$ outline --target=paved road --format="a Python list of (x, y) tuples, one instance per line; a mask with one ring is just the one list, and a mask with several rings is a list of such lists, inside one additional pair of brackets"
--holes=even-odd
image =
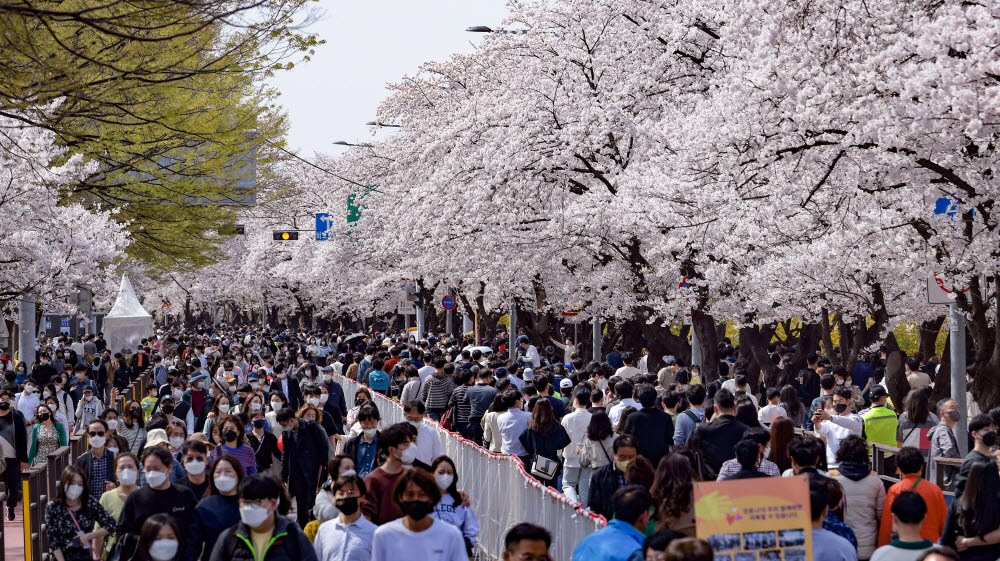
[(3, 506), (4, 524), (3, 534), (4, 544), (4, 555), (6, 560), (10, 560), (19, 561), (25, 559), (22, 507), (19, 503), (16, 509), (16, 517), (14, 521), (8, 521), (5, 516), (7, 507)]

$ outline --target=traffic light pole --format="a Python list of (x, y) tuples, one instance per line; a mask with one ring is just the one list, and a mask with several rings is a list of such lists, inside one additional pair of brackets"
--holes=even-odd
[(953, 430), (960, 453), (964, 457), (968, 452), (968, 428), (966, 390), (966, 317), (957, 304), (952, 302), (949, 306), (950, 354), (950, 369), (951, 397), (956, 403), (961, 416)]

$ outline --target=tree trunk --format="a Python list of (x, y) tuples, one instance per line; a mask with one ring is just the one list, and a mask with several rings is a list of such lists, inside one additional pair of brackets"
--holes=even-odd
[[(841, 334), (841, 344), (840, 353), (835, 353), (832, 341), (832, 331), (829, 311), (824, 307), (821, 312), (821, 319), (820, 323), (821, 329), (821, 341), (823, 354), (827, 356), (835, 366), (839, 365), (843, 365), (842, 357), (843, 353), (843, 341), (844, 343), (843, 331)], [(839, 313), (834, 319), (834, 324), (839, 324)]]
[(757, 388), (762, 378), (767, 387), (774, 387), (777, 381), (779, 371), (767, 351), (767, 346), (772, 339), (777, 327), (776, 322), (762, 326), (749, 326), (740, 328), (739, 333), (740, 352), (737, 365), (746, 368), (750, 387)]
[(926, 321), (921, 323), (918, 329), (918, 351), (926, 359), (936, 355), (936, 342), (942, 326), (945, 320), (945, 316), (941, 315), (934, 319)]
[(698, 337), (702, 364), (700, 364), (702, 379), (704, 383), (708, 384), (719, 377), (718, 364), (718, 343), (715, 320), (711, 315), (704, 313), (698, 309), (692, 309), (692, 326)]

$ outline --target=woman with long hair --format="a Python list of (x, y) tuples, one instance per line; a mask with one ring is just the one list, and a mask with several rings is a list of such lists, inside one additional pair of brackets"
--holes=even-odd
[(197, 503), (188, 531), (188, 539), (184, 546), (185, 550), (183, 559), (198, 559), (204, 549), (204, 556), (209, 556), (215, 544), (216, 538), (227, 528), (240, 522), (238, 490), (239, 483), (244, 479), (245, 473), (239, 459), (228, 454), (222, 454), (217, 457), (211, 467), (211, 471), (209, 475), (210, 495), (202, 499)]
[(230, 416), (233, 404), (233, 399), (227, 394), (222, 394), (217, 397), (214, 402), (210, 412), (204, 423), (203, 433), (210, 436), (212, 435), (212, 428), (219, 419)]
[(794, 386), (789, 384), (781, 387), (779, 404), (787, 413), (795, 428), (801, 428), (806, 418), (806, 410), (801, 401), (798, 393)]
[(768, 452), (767, 459), (776, 464), (781, 472), (791, 469), (791, 463), (788, 449), (791, 441), (794, 436), (794, 425), (791, 419), (784, 417), (779, 417), (771, 424), (770, 431), (769, 454)]
[(28, 463), (33, 467), (43, 466), (47, 463), (48, 455), (54, 452), (62, 446), (67, 446), (69, 442), (68, 433), (66, 427), (56, 419), (48, 405), (40, 403), (36, 410), (35, 418), (31, 420), (32, 428), (28, 458)]
[(440, 456), (432, 462), (431, 471), (442, 494), (431, 515), (434, 518), (451, 524), (460, 530), (465, 540), (467, 549), (471, 558), (471, 553), (476, 544), (479, 531), (478, 521), (472, 509), (465, 505), (457, 487), (458, 479), (457, 468), (449, 456)]
[[(559, 462), (558, 451), (569, 445), (571, 440), (564, 427), (556, 420), (551, 403), (546, 399), (540, 399), (536, 403), (527, 429), (520, 435), (519, 439), (527, 454), (530, 458), (530, 465), (525, 467), (529, 474), (534, 470), (540, 457)], [(561, 470), (560, 462), (555, 471), (550, 478), (544, 480), (543, 483), (551, 484), (555, 483)]]
[(966, 543), (966, 539), (976, 538), (975, 543), (984, 540), (987, 535), (1000, 527), (1000, 475), (995, 464), (991, 462), (971, 462), (964, 493), (953, 504), (941, 536), (940, 544), (955, 548), (957, 544), (962, 550), (960, 554), (962, 561), (992, 561), (1000, 558), (1000, 543), (984, 545), (974, 545)]
[(222, 439), (219, 445), (209, 453), (209, 464), (213, 466), (217, 459), (223, 456), (231, 456), (241, 463), (242, 471), (245, 475), (252, 475), (257, 473), (256, 457), (253, 448), (246, 443), (246, 435), (245, 428), (239, 416), (230, 415), (222, 417), (218, 420), (220, 435)]
[(492, 405), (482, 419), (483, 437), (484, 443), (492, 453), (500, 453), (501, 450), (502, 440), (497, 419), (501, 413), (506, 412), (508, 408), (502, 396), (502, 391), (498, 391), (494, 397)]
[[(586, 437), (583, 441), (580, 453), (580, 460), (581, 468), (589, 469), (593, 472), (613, 461), (613, 443), (615, 436), (609, 416), (602, 408), (593, 413), (588, 427)], [(581, 502), (588, 504), (585, 500)], [(581, 473), (581, 482), (583, 475)]]
[(146, 439), (146, 431), (144, 427), (145, 421), (140, 401), (132, 399), (125, 402), (123, 410), (120, 416), (120, 422), (117, 428), (117, 434), (125, 439), (128, 446), (128, 451), (137, 456), (141, 453), (142, 447)]
[(130, 561), (176, 561), (180, 558), (182, 532), (176, 520), (168, 514), (160, 513), (151, 516), (144, 521), (140, 531), (135, 553)]
[(625, 423), (628, 416), (637, 411), (637, 408), (633, 406), (628, 406), (623, 409), (620, 419), (618, 423), (615, 427), (615, 432), (618, 434), (623, 434)]
[(933, 392), (932, 388), (925, 386), (910, 391), (905, 397), (903, 403), (903, 412), (899, 418), (897, 432), (897, 440), (901, 442), (903, 447), (913, 447), (921, 449), (926, 459), (929, 449), (919, 445), (927, 442), (926, 437), (927, 432), (939, 423), (939, 418), (931, 410), (930, 402)]
[[(57, 487), (55, 500), (51, 500), (47, 503), (45, 513), (46, 532), (50, 549), (57, 561), (92, 561), (94, 557), (91, 552), (101, 550), (103, 537), (109, 534), (108, 528), (114, 528), (116, 522), (90, 493), (87, 477), (81, 468), (71, 465), (64, 469)], [(98, 523), (100, 528), (94, 529)]]
[(696, 474), (688, 458), (683, 454), (671, 453), (661, 459), (656, 469), (655, 476), (650, 492), (652, 496), (657, 532), (668, 528), (692, 537), (695, 532), (693, 500), (693, 484), (696, 479)]

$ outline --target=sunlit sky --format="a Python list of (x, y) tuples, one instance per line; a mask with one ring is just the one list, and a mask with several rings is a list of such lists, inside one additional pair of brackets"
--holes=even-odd
[[(299, 64), (293, 71), (280, 73), (273, 81), (281, 93), (279, 100), (290, 116), (289, 147), (308, 159), (316, 152), (338, 154), (345, 149), (331, 145), (336, 141), (358, 142), (371, 139), (371, 128), (364, 123), (374, 120), (377, 106), (388, 95), (386, 84), (398, 81), (404, 74), (413, 74), (421, 63), (430, 60), (443, 60), (454, 52), (472, 52), (484, 35), (464, 31), (468, 27), (480, 24), (497, 28), (507, 13), (506, 0), (372, 0), (356, 2), (321, 1), (322, 19), (308, 28), (326, 40), (309, 62)], [(392, 134), (391, 129), (379, 134)]]

